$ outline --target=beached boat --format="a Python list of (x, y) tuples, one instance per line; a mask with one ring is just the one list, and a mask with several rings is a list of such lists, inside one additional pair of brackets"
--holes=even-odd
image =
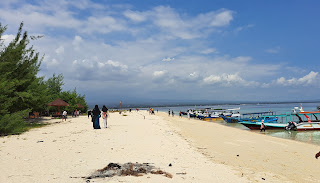
[(238, 111), (240, 110), (240, 106), (239, 108), (229, 109), (211, 109), (209, 113), (210, 113), (210, 115), (206, 117), (203, 118), (204, 121), (221, 121), (228, 117), (233, 118), (237, 118), (241, 115), (240, 114)]
[[(275, 115), (261, 116), (261, 118), (265, 120), (265, 123), (266, 129), (276, 129), (295, 130), (299, 131), (312, 130), (320, 130), (320, 111), (309, 111), (307, 112), (302, 110), (302, 108), (301, 108), (299, 113), (297, 106), (296, 108), (294, 108), (290, 114)], [(252, 122), (248, 121), (244, 121), (238, 122), (241, 124), (247, 127), (252, 130), (256, 130), (260, 129), (261, 123), (261, 119), (260, 121), (256, 121)], [(266, 119), (270, 118), (274, 118), (274, 117), (278, 118), (278, 122), (266, 122)]]
[[(235, 123), (247, 121), (252, 122), (261, 121), (261, 116), (266, 115), (273, 115), (273, 112), (269, 111), (270, 112), (257, 112), (251, 113), (237, 114), (233, 114), (233, 115), (229, 117), (230, 116), (222, 116), (225, 121), (229, 123)], [(267, 118), (265, 122), (274, 122), (278, 120), (278, 118), (274, 117), (269, 117), (271, 118)]]
[[(248, 121), (244, 121), (242, 122), (238, 122), (241, 124), (245, 126), (251, 130), (260, 130), (261, 125), (261, 121), (253, 121), (255, 122)], [(264, 122), (265, 126), (266, 131), (267, 130), (276, 129), (285, 129), (286, 125), (287, 126), (289, 125), (286, 123), (281, 123), (271, 122), (273, 123)]]

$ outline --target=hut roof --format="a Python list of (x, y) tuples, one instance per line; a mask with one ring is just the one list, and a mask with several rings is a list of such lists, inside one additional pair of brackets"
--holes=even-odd
[(84, 106), (79, 103), (77, 105), (78, 108), (84, 108)]
[(69, 106), (69, 104), (59, 98), (57, 98), (57, 99), (49, 103), (48, 106)]

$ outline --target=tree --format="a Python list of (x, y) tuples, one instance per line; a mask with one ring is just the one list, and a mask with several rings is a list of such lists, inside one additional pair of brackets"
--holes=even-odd
[[(76, 88), (72, 91), (65, 91), (61, 92), (60, 97), (60, 98), (65, 101), (70, 105), (64, 108), (69, 112), (75, 111), (77, 109), (82, 111), (86, 111), (88, 110), (88, 106), (85, 100), (85, 95), (81, 95), (76, 92)], [(78, 108), (77, 104), (81, 104), (83, 107), (82, 109)]]
[[(26, 31), (22, 33), (23, 23), (21, 23), (17, 34), (14, 40), (10, 42), (6, 48), (1, 44), (0, 60), (1, 86), (5, 85), (7, 89), (2, 88), (1, 95), (1, 99), (4, 103), (5, 111), (1, 111), (5, 113), (7, 112), (12, 113), (28, 109), (31, 110), (38, 107), (42, 102), (46, 100), (46, 95), (45, 93), (43, 79), (37, 77), (42, 58), (39, 58), (39, 53), (36, 53), (32, 46), (28, 48), (29, 41), (28, 36)], [(2, 30), (6, 30), (6, 27), (1, 27)], [(3, 33), (5, 31), (0, 31)]]
[(39, 53), (36, 53), (32, 46), (28, 48), (29, 41), (27, 32), (22, 32), (23, 23), (21, 23), (16, 36), (15, 39), (10, 42), (8, 46), (5, 46), (1, 38), (6, 29), (0, 23), (0, 135), (5, 134), (16, 133), (21, 130), (24, 129), (25, 125), (23, 118), (27, 113), (28, 111), (41, 108), (46, 100), (46, 86), (43, 81), (43, 78), (38, 78), (37, 76), (42, 58), (39, 58)]
[(50, 100), (52, 101), (59, 97), (59, 96), (62, 91), (62, 86), (64, 85), (63, 80), (64, 78), (62, 74), (60, 74), (57, 76), (56, 77), (55, 72), (52, 77), (47, 80), (46, 82), (48, 89), (48, 93), (47, 91), (49, 98), (50, 96)]

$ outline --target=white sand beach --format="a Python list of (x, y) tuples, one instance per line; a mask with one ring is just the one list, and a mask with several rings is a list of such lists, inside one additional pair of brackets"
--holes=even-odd
[[(92, 129), (92, 122), (85, 116), (74, 118), (69, 118), (65, 121), (47, 119), (52, 125), (35, 129), (17, 136), (0, 137), (0, 182), (137, 182), (262, 182), (317, 182), (320, 178), (318, 171), (320, 167), (320, 160), (315, 159), (314, 155), (320, 150), (319, 146), (277, 138), (242, 130), (236, 129), (218, 124), (183, 118), (169, 116), (165, 113), (160, 112), (150, 116), (146, 111), (125, 112), (123, 116), (118, 113), (111, 113), (108, 122), (108, 128), (96, 130)], [(110, 163), (119, 163), (123, 164), (130, 162), (148, 163), (172, 175), (172, 178), (156, 174), (148, 174), (141, 176), (118, 176), (92, 179), (88, 180), (83, 178), (91, 175), (95, 170), (104, 168)], [(100, 124), (103, 127), (101, 119)]]

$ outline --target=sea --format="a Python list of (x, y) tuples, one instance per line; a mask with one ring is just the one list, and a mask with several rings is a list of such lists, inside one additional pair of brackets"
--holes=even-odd
[[(212, 108), (217, 109), (227, 109), (240, 108), (239, 112), (242, 114), (246, 113), (261, 112), (266, 112), (271, 111), (275, 114), (281, 114), (290, 113), (293, 108), (296, 107), (300, 108), (302, 106), (304, 111), (316, 111), (318, 106), (320, 106), (320, 102), (315, 103), (260, 103), (238, 104), (230, 104), (208, 105), (204, 105), (174, 106), (154, 107), (155, 112), (157, 111), (168, 112), (169, 110), (174, 111), (175, 115), (179, 115), (179, 111), (186, 111), (190, 109)], [(275, 130), (268, 130), (265, 132), (261, 132), (261, 135), (267, 135), (279, 138), (289, 139), (306, 143), (320, 145), (320, 131), (298, 131), (300, 132), (295, 131)], [(260, 133), (260, 130), (251, 130), (240, 124), (236, 123), (227, 123), (223, 121), (216, 123), (222, 123), (220, 124), (243, 130), (248, 130), (254, 133)]]

